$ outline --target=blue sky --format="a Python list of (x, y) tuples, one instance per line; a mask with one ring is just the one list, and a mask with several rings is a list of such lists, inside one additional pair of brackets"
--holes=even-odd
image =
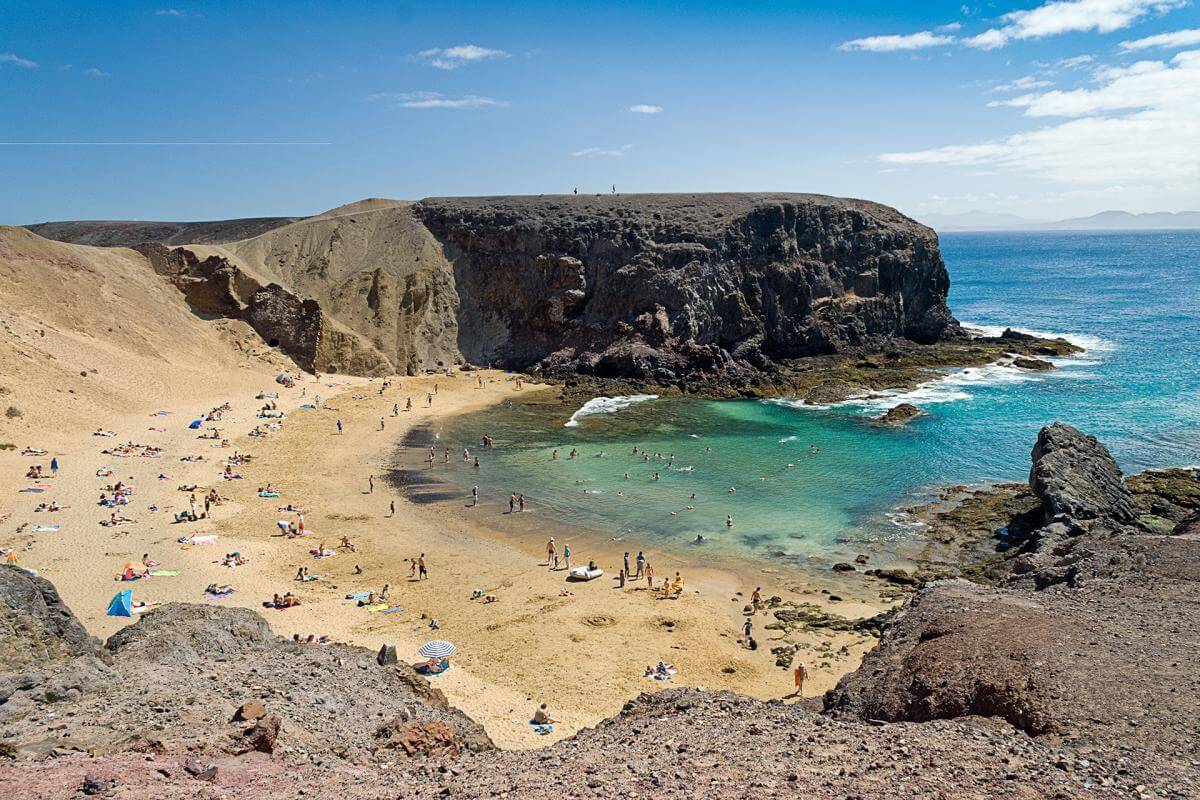
[(0, 1), (0, 224), (81, 218), (197, 219), (312, 213), (368, 196), (415, 198), (432, 195), (620, 191), (789, 190), (871, 198), (918, 216), (982, 209), (1047, 219), (1121, 207), (1133, 211), (1200, 209), (1200, 12), (1185, 0), (1028, 0), (1022, 3), (568, 2), (25, 2)]

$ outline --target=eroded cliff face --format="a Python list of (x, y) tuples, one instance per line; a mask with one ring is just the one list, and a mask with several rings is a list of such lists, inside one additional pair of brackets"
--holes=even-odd
[(863, 201), (797, 193), (436, 198), (413, 203), (369, 199), (272, 229), (251, 238), (208, 246), (188, 246), (171, 264), (164, 251), (152, 256), (201, 314), (245, 317), (270, 342), (277, 342), (303, 367), (363, 374), (410, 374), (469, 361), (525, 370), (556, 378), (583, 375), (686, 387), (746, 386), (775, 373), (780, 363), (815, 355), (887, 350), (898, 343), (929, 343), (962, 335), (945, 304), (950, 282), (933, 232), (888, 207)]
[(928, 343), (959, 332), (944, 302), (950, 284), (933, 232), (889, 208), (868, 202), (797, 194), (707, 194), (466, 198), (435, 198), (419, 202), (412, 209), (439, 241), (453, 267), (459, 298), (459, 345), (465, 358), (563, 377), (573, 372), (671, 383), (691, 375), (769, 370), (773, 362), (858, 348), (883, 348), (897, 338)]
[(265, 284), (223, 256), (213, 255), (200, 259), (191, 249), (149, 244), (134, 248), (146, 257), (156, 272), (165, 276), (180, 290), (195, 313), (207, 317), (220, 317), (245, 320), (271, 347), (278, 347), (304, 369), (374, 376), (393, 374), (395, 369), (387, 357), (356, 333), (345, 328), (323, 310), (319, 302), (311, 298), (303, 298), (276, 283)]

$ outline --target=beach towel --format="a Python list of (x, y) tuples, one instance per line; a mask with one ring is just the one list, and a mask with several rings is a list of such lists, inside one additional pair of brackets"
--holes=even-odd
[(390, 607), (392, 608), (387, 608), (381, 611), (382, 614), (387, 615), (403, 611), (402, 607)]
[(150, 570), (148, 575), (156, 577), (174, 577), (182, 574), (177, 570), (165, 570), (160, 569), (156, 570)]
[(204, 535), (202, 536), (196, 536), (190, 537), (190, 544), (212, 544), (216, 542), (218, 538), (217, 535)]
[(274, 491), (266, 492), (268, 491), (258, 492), (259, 498), (279, 498), (280, 496), (279, 492)]
[(351, 600), (357, 601), (366, 599), (370, 594), (370, 592), (360, 592), (358, 593), (350, 594), (346, 595), (346, 599)]
[(59, 524), (38, 524), (33, 527), (33, 532), (50, 532), (57, 531), (61, 528)]
[(383, 611), (389, 608), (389, 605), (385, 603), (376, 603), (374, 604), (361, 606), (368, 611)]
[(547, 724), (537, 724), (530, 721), (530, 725), (534, 732), (539, 735), (547, 735), (553, 732), (553, 725)]

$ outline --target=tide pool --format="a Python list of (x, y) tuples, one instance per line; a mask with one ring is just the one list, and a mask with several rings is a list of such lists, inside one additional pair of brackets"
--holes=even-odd
[[(734, 553), (781, 561), (828, 563), (868, 549), (888, 549), (916, 532), (896, 521), (896, 513), (948, 484), (1026, 480), (1031, 447), (1041, 426), (1060, 419), (1099, 437), (1127, 472), (1200, 462), (1200, 232), (1054, 233), (946, 234), (940, 240), (952, 280), (950, 307), (963, 324), (997, 332), (1005, 326), (1069, 338), (1088, 349), (1081, 357), (1057, 360), (1058, 372), (1041, 374), (994, 366), (953, 372), (935, 382), (884, 398), (812, 408), (793, 401), (704, 401), (642, 397), (570, 404), (520, 403), (459, 418), (438, 435), (453, 452), (475, 447), (486, 433), (497, 447), (481, 456), (481, 469), (456, 468), (454, 481), (479, 484), (483, 496), (502, 500), (511, 492), (524, 493), (533, 507), (555, 519), (637, 542), (637, 546), (692, 549), (695, 555)], [(881, 426), (872, 419), (900, 401), (912, 402), (926, 413), (904, 427)]]

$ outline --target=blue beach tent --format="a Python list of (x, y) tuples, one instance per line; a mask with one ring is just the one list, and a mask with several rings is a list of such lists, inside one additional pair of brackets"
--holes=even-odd
[(131, 599), (132, 591), (127, 589), (120, 592), (113, 598), (109, 605), (107, 612), (107, 616), (117, 616), (132, 617), (132, 601)]
[(203, 419), (198, 419), (193, 421), (188, 425), (189, 429), (196, 429), (200, 428), (203, 423)]

